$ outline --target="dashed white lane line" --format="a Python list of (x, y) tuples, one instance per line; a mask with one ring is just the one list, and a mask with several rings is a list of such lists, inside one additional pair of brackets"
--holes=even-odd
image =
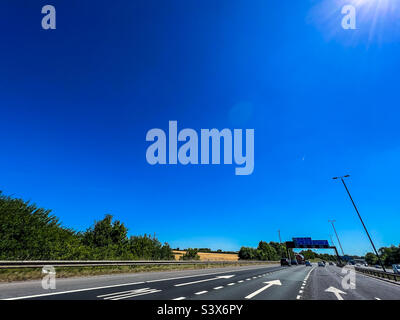
[(301, 299), (302, 295), (304, 292), (305, 287), (307, 283), (307, 281), (310, 275), (314, 268), (312, 268), (307, 274), (304, 279), (302, 283), (302, 285), (299, 291), (299, 293), (296, 298), (297, 300)]
[(380, 298), (376, 297), (374, 298), (377, 300), (382, 300)]
[(201, 295), (206, 293), (209, 291), (202, 291), (195, 293), (197, 295)]
[(214, 290), (218, 290), (223, 288), (223, 286), (217, 286), (219, 287), (215, 287)]
[(245, 280), (248, 281), (252, 279), (248, 278)]
[(228, 286), (236, 285), (235, 284), (235, 283), (229, 283)]
[(237, 282), (240, 283), (244, 282), (244, 280), (240, 280), (240, 281)]
[(187, 298), (185, 297), (180, 297), (176, 298), (171, 300), (183, 300)]

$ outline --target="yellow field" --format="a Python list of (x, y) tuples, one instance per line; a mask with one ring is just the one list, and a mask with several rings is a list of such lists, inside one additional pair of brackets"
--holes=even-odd
[[(198, 255), (200, 256), (200, 260), (205, 261), (237, 261), (238, 259), (238, 255), (236, 254), (215, 253), (207, 253), (199, 252)], [(184, 251), (179, 251), (173, 250), (173, 254), (175, 255), (175, 260), (179, 260), (180, 256), (181, 256), (186, 252)]]

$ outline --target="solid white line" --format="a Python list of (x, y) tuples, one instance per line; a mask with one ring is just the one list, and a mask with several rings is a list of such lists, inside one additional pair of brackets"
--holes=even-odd
[(187, 298), (185, 297), (180, 297), (176, 298), (171, 300), (183, 300)]
[(219, 286), (212, 289), (217, 290), (224, 288), (223, 287), (223, 286)]
[(194, 294), (199, 295), (200, 295), (208, 292), (209, 291), (201, 291)]
[(72, 290), (57, 292), (41, 294), (32, 295), (28, 296), (16, 297), (3, 299), (6, 300), (14, 300), (31, 298), (47, 296), (64, 294), (71, 293), (87, 291), (103, 289), (107, 288), (111, 288), (125, 286), (131, 285), (142, 284), (146, 282), (137, 282), (133, 283), (130, 283), (122, 284), (97, 287), (80, 289)]

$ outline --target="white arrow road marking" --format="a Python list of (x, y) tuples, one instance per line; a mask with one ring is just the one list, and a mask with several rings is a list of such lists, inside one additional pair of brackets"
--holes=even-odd
[(280, 286), (282, 285), (280, 280), (272, 280), (274, 281), (263, 282), (267, 284), (267, 285), (254, 292), (249, 295), (244, 298), (246, 299), (250, 299), (257, 295), (263, 291), (274, 285), (278, 285)]
[(342, 294), (346, 295), (346, 292), (344, 292), (336, 288), (331, 286), (332, 287), (330, 287), (324, 291), (326, 292), (330, 292), (334, 294), (335, 294), (336, 298), (339, 300), (344, 300), (342, 296), (340, 295)]
[(182, 283), (174, 285), (174, 286), (178, 287), (180, 286), (184, 286), (198, 283), (210, 281), (214, 280), (223, 279), (228, 279), (234, 277), (234, 275), (226, 275), (224, 276), (218, 276), (214, 278), (207, 279), (195, 281), (192, 282)]

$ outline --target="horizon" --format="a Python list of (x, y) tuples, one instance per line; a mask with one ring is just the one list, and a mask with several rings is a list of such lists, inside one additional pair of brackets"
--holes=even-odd
[[(0, 134), (3, 138), (3, 153), (0, 159), (0, 189), (5, 194), (31, 201), (55, 214), (66, 227), (83, 231), (109, 213), (126, 225), (130, 235), (155, 234), (161, 242), (168, 242), (171, 248), (193, 247), (238, 251), (241, 246), (257, 247), (259, 241), (279, 242), (278, 229), (284, 242), (297, 236), (338, 242), (328, 220), (336, 220), (335, 226), (345, 253), (361, 256), (373, 250), (342, 184), (331, 177), (351, 174), (346, 182), (377, 248), (400, 244), (398, 228), (400, 221), (399, 187), (400, 133), (398, 126), (398, 71), (400, 67), (400, 13), (388, 9), (383, 19), (374, 20), (367, 7), (360, 4), (361, 15), (356, 30), (343, 30), (340, 25), (340, 0), (315, 2), (310, 0), (287, 3), (256, 0), (251, 5), (243, 1), (159, 2), (134, 3), (124, 0), (93, 5), (71, 1), (67, 3), (56, 0), (52, 3), (57, 9), (57, 30), (40, 29), (41, 12), (36, 4), (1, 3), (0, 9), (7, 14), (1, 22), (3, 33), (0, 57), (2, 62)], [(152, 143), (146, 140), (146, 133), (155, 127), (168, 132), (169, 121), (177, 121), (178, 129), (191, 128), (199, 133), (201, 128), (230, 129), (254, 130), (254, 171), (248, 175), (235, 175), (236, 164), (184, 165), (150, 165), (146, 159), (146, 150)], [(329, 21), (332, 12), (339, 16)]]

